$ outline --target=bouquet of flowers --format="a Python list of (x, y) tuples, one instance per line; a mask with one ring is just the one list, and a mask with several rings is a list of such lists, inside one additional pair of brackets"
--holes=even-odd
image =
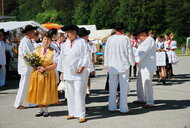
[[(40, 55), (39, 57), (36, 53), (32, 52), (30, 52), (26, 53), (26, 54), (23, 58), (25, 62), (26, 65), (33, 67), (34, 70), (37, 70), (38, 67), (42, 66), (43, 61), (41, 60)], [(45, 72), (43, 72), (41, 73), (45, 76), (47, 76), (47, 73)]]

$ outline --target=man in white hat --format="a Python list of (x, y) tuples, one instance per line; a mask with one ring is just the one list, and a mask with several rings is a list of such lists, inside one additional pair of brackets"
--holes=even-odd
[(87, 69), (87, 68), (91, 66), (90, 62), (91, 63), (89, 51), (88, 47), (84, 39), (77, 37), (77, 35), (78, 27), (74, 25), (67, 25), (63, 27), (62, 26), (62, 31), (65, 31), (68, 38), (61, 48), (60, 58), (57, 69), (61, 72), (61, 74), (60, 78), (65, 80), (65, 84), (67, 89), (67, 94), (68, 110), (69, 116), (68, 114), (67, 119), (70, 119), (79, 118), (79, 123), (82, 123), (87, 121), (85, 117), (85, 98), (87, 85), (86, 83), (86, 79), (88, 79), (88, 75), (89, 73)]
[(91, 75), (94, 75), (95, 74), (94, 61), (94, 56), (95, 50), (92, 43), (89, 39), (90, 30), (86, 30), (83, 26), (81, 29), (80, 27), (77, 33), (77, 35), (81, 38), (85, 40), (89, 48), (91, 60), (92, 60), (92, 66), (90, 67), (93, 67), (88, 69), (90, 73), (87, 82), (86, 80), (87, 84), (87, 89), (86, 94), (89, 95), (90, 95), (91, 81)]
[(145, 108), (153, 108), (154, 106), (153, 95), (153, 91), (152, 82), (153, 74), (156, 70), (156, 44), (153, 38), (147, 34), (148, 30), (149, 29), (143, 28), (139, 29), (138, 28), (134, 34), (136, 36), (142, 41), (137, 50), (135, 54), (135, 60), (138, 65), (138, 69), (137, 84), (137, 101), (132, 102), (138, 104), (146, 104), (142, 106)]
[(32, 72), (32, 67), (27, 66), (24, 61), (23, 58), (26, 54), (26, 53), (34, 51), (34, 46), (32, 40), (33, 36), (34, 38), (35, 30), (38, 28), (31, 25), (27, 25), (23, 31), (21, 32), (25, 34), (24, 38), (22, 39), (19, 46), (18, 63), (18, 72), (21, 76), (19, 84), (19, 87), (14, 104), (14, 107), (18, 109), (25, 109), (25, 106), (24, 108), (23, 103), (26, 97), (28, 87), (28, 83), (30, 76), (31, 70)]
[(110, 37), (108, 39), (106, 43), (104, 61), (104, 66), (107, 66), (109, 74), (109, 102), (108, 109), (110, 112), (114, 112), (117, 111), (116, 99), (116, 95), (118, 84), (119, 82), (120, 86), (120, 102), (119, 109), (120, 113), (125, 114), (129, 114), (133, 113), (128, 109), (127, 95), (129, 90), (128, 84), (129, 74), (129, 69), (130, 65), (134, 65), (135, 63), (134, 57), (131, 44), (129, 39), (125, 34), (124, 36), (125, 25), (124, 27), (123, 23), (117, 22), (119, 23), (115, 23), (114, 28), (116, 31), (116, 33)]

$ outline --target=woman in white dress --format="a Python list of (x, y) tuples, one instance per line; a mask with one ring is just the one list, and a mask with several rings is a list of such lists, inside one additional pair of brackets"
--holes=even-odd
[[(138, 47), (139, 43), (137, 38), (132, 34), (131, 34), (130, 38), (131, 44), (133, 51), (134, 56), (135, 54), (135, 53)], [(135, 66), (130, 66), (129, 73), (130, 78), (132, 73), (132, 67), (133, 69), (133, 76), (136, 77), (137, 69), (137, 64), (133, 65)]]
[(163, 36), (158, 36), (157, 39), (158, 40), (157, 45), (156, 60), (157, 67), (160, 79), (160, 80), (158, 81), (163, 82), (163, 84), (165, 84), (166, 72), (166, 50), (164, 49), (164, 45)]
[[(171, 59), (171, 63), (173, 64), (177, 64), (178, 63), (178, 59), (176, 54), (175, 51), (177, 48), (177, 43), (174, 39), (174, 34), (172, 33), (169, 35), (170, 39), (171, 41), (172, 39), (170, 47), (170, 51), (171, 57), (168, 59)], [(173, 69), (171, 65), (171, 71), (172, 77), (174, 74), (173, 73)]]
[[(166, 69), (167, 67), (167, 76), (168, 78), (172, 78), (172, 73), (173, 75), (172, 70), (172, 64), (177, 64), (178, 60), (176, 54), (175, 55), (175, 50), (177, 47), (177, 42), (175, 41), (170, 39), (170, 34), (165, 34), (164, 38), (165, 36), (165, 42), (164, 42), (166, 53), (167, 51), (168, 63)], [(173, 37), (171, 38), (173, 39)]]

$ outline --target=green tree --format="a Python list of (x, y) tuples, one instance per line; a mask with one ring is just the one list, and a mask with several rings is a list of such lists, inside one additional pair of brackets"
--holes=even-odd
[(89, 13), (90, 9), (89, 8), (89, 4), (86, 4), (86, 3), (82, 1), (83, 2), (81, 2), (75, 7), (73, 17), (73, 23), (78, 25), (87, 24), (88, 24)]
[(152, 30), (159, 34), (166, 32), (175, 32), (178, 42), (185, 42), (185, 37), (189, 36), (190, 24), (190, 4), (189, 0), (135, 0), (74, 0), (38, 0), (31, 0), (33, 1), (25, 0), (5, 0), (5, 15), (12, 15), (16, 16), (18, 21), (21, 20), (35, 20), (40, 23), (49, 22), (53, 22), (58, 23), (63, 25), (72, 23), (77, 24), (96, 24), (98, 29), (106, 28), (110, 28), (113, 23), (117, 21), (123, 22), (127, 27), (127, 31), (131, 32), (135, 30), (140, 27), (147, 27)]
[(55, 23), (60, 23), (58, 20), (59, 15), (60, 13), (58, 11), (54, 10), (47, 10), (47, 11), (40, 13), (36, 16), (36, 21), (40, 23), (52, 22)]
[(5, 0), (7, 1), (4, 0), (4, 14), (7, 15), (11, 15), (11, 12), (12, 14), (15, 9), (16, 7), (17, 9), (17, 0)]
[(140, 12), (140, 11), (137, 5), (139, 4), (139, 1), (129, 0), (119, 0), (119, 5), (118, 10), (115, 16), (115, 21), (124, 22), (124, 23), (127, 27), (127, 31), (131, 32), (138, 28), (139, 26), (140, 18), (141, 16), (139, 12)]
[(42, 12), (43, 11), (42, 4), (42, 0), (34, 0), (30, 1), (26, 0), (17, 0), (18, 6), (18, 10), (16, 10), (17, 14), (16, 13), (17, 19), (18, 20), (35, 20), (37, 14)]
[(190, 16), (189, 18), (190, 12), (190, 4), (188, 0), (169, 0), (171, 1), (166, 1), (166, 15), (165, 19), (167, 24), (167, 28), (166, 31), (170, 31), (175, 33), (177, 41), (181, 43), (185, 42), (185, 39), (188, 35), (189, 37), (190, 23)]
[(91, 4), (92, 8), (92, 11), (90, 13), (89, 24), (96, 24), (98, 29), (106, 28), (110, 28), (111, 24), (116, 21), (112, 20), (114, 19), (114, 14), (116, 13), (118, 2), (114, 0), (97, 0), (99, 1), (94, 1), (92, 5)]

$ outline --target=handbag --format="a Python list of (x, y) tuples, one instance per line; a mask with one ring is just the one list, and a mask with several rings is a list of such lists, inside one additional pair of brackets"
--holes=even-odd
[(64, 82), (65, 81), (61, 81), (58, 86), (58, 91), (65, 91), (66, 89)]

